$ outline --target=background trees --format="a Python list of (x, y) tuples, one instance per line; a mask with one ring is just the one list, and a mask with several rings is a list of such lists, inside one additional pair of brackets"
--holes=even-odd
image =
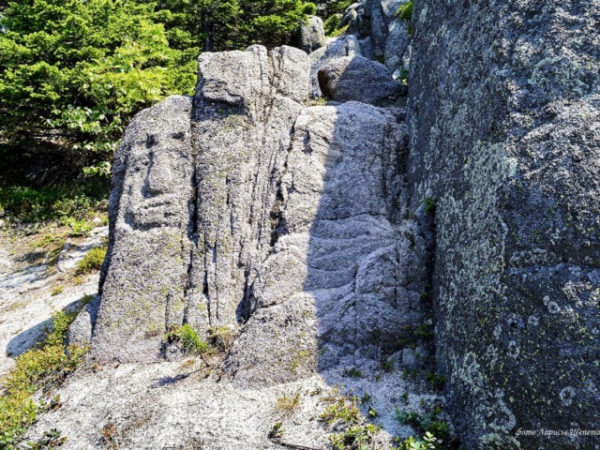
[(172, 94), (192, 94), (195, 85), (196, 59), (200, 51), (217, 51), (244, 48), (251, 44), (259, 43), (272, 47), (287, 43), (291, 34), (305, 14), (315, 12), (314, 4), (296, 0), (28, 0), (12, 1), (0, 0), (0, 155), (0, 190), (15, 184), (37, 186), (67, 182), (81, 178), (83, 168), (88, 175), (108, 175), (112, 154), (130, 118), (138, 111)]

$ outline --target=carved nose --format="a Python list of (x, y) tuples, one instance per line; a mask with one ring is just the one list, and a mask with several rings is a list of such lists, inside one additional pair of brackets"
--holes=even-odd
[(152, 158), (147, 178), (147, 191), (151, 196), (155, 196), (169, 193), (173, 178), (170, 166), (170, 162), (167, 155), (160, 153), (155, 153)]

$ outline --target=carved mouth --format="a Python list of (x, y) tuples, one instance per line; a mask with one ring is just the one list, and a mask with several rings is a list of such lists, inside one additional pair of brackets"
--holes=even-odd
[(132, 208), (130, 225), (134, 227), (142, 227), (147, 228), (172, 225), (173, 221), (173, 217), (177, 214), (178, 210), (177, 205), (181, 200), (177, 194), (166, 194), (158, 196), (144, 199), (137, 205)]

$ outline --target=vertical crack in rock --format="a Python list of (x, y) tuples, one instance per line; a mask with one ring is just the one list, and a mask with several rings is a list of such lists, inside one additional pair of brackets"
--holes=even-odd
[[(405, 129), (397, 126), (397, 112), (350, 101), (342, 105), (304, 108), (296, 120), (284, 168), (277, 183), (279, 193), (271, 206), (271, 218), (279, 225), (285, 222), (286, 232), (271, 240), (272, 250), (259, 267), (254, 287), (257, 308), (234, 346), (226, 364), (226, 370), (235, 375), (237, 383), (248, 385), (285, 382), (304, 377), (317, 370), (323, 373), (339, 367), (342, 361), (355, 358), (357, 364), (382, 357), (382, 352), (394, 352), (399, 328), (420, 323), (424, 320), (419, 294), (424, 288), (424, 246), (414, 223), (401, 223), (399, 214), (390, 207), (389, 197), (406, 198), (404, 180), (396, 161)], [(405, 233), (414, 236), (415, 246), (410, 248), (406, 243)], [(407, 287), (400, 292), (397, 284)], [(369, 356), (358, 356), (365, 351)]]
[[(189, 320), (198, 330), (206, 330), (208, 326), (233, 326), (246, 320), (254, 309), (252, 295), (257, 262), (262, 261), (269, 248), (271, 231), (269, 218), (270, 208), (276, 196), (276, 182), (293, 123), (302, 108), (301, 103), (308, 94), (309, 59), (303, 52), (287, 47), (268, 52), (263, 47), (253, 46), (246, 51), (201, 55), (199, 62), (199, 82), (194, 123), (195, 137), (199, 143), (198, 165), (199, 205), (198, 226), (199, 240), (198, 253), (194, 256), (193, 271), (204, 274), (205, 293), (192, 293), (188, 299)], [(206, 256), (212, 252), (212, 259)]]

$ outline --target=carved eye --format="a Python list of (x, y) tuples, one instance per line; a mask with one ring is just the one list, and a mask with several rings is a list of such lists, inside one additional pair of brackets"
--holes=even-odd
[(148, 135), (146, 141), (146, 148), (148, 148), (149, 149), (158, 144), (158, 140), (155, 135)]

